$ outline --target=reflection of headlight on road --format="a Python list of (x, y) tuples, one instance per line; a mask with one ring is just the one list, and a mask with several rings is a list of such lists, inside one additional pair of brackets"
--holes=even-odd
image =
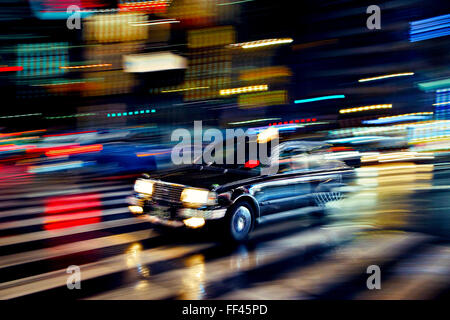
[(137, 180), (136, 181), (134, 187), (135, 192), (140, 193), (142, 193), (150, 195), (153, 193), (153, 182), (147, 180), (139, 179)]
[(140, 258), (142, 249), (142, 245), (139, 243), (133, 243), (126, 251), (126, 262), (128, 267), (133, 268), (131, 267), (136, 267), (140, 262)]
[(196, 300), (204, 298), (205, 292), (205, 257), (201, 254), (197, 254), (189, 257), (184, 261), (186, 267), (181, 278), (182, 284), (180, 295), (180, 299), (185, 300)]
[(204, 218), (197, 217), (193, 217), (188, 219), (183, 220), (184, 223), (187, 227), (192, 228), (198, 228), (202, 227), (205, 223), (205, 222)]
[(183, 190), (180, 198), (182, 202), (190, 206), (214, 205), (216, 202), (216, 194), (207, 190), (201, 189), (189, 188), (187, 188)]

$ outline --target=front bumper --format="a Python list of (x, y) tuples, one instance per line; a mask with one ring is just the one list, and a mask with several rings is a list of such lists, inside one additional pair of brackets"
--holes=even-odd
[(222, 219), (225, 215), (227, 209), (219, 207), (207, 208), (201, 208), (197, 209), (181, 207), (175, 207), (168, 205), (162, 205), (150, 202), (150, 199), (140, 198), (138, 194), (127, 198), (127, 202), (129, 206), (130, 211), (134, 214), (145, 219), (154, 224), (158, 224), (173, 227), (180, 227), (184, 226), (191, 227), (186, 221), (192, 219), (198, 218), (206, 220), (204, 221)]

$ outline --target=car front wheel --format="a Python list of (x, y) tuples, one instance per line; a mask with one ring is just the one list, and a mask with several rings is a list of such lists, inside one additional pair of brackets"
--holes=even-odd
[(246, 240), (252, 228), (253, 220), (253, 214), (251, 206), (245, 202), (240, 202), (233, 206), (231, 209), (226, 222), (226, 229), (227, 237), (233, 241), (240, 242)]

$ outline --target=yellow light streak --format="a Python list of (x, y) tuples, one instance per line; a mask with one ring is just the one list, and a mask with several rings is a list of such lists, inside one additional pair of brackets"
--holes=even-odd
[(408, 72), (406, 73), (401, 73), (384, 75), (375, 77), (361, 79), (357, 81), (359, 82), (365, 82), (372, 81), (389, 78), (405, 76), (410, 76), (414, 75), (414, 72)]
[(387, 109), (392, 108), (392, 104), (381, 104), (379, 105), (374, 105), (357, 107), (353, 108), (343, 109), (340, 110), (339, 113), (344, 114), (344, 113), (348, 113), (364, 111), (380, 109)]
[(245, 93), (251, 92), (262, 91), (267, 91), (268, 89), (268, 85), (253, 85), (255, 86), (239, 87), (240, 88), (224, 89), (219, 91), (220, 95), (229, 95)]

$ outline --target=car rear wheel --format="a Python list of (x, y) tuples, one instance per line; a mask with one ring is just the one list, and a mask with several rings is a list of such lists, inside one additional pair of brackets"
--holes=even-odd
[(248, 237), (253, 225), (253, 211), (251, 206), (246, 202), (240, 202), (232, 207), (226, 220), (226, 233), (227, 237), (233, 241), (238, 242), (245, 241)]

